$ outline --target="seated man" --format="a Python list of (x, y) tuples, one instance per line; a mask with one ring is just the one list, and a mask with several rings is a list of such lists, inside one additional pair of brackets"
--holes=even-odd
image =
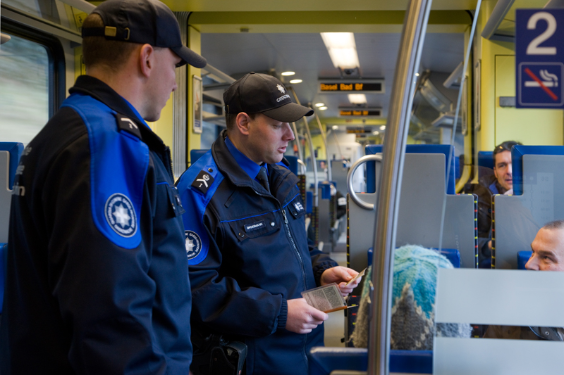
[[(533, 253), (526, 265), (527, 270), (544, 271), (564, 271), (564, 220), (557, 220), (547, 224), (540, 229), (537, 234), (531, 245)], [(549, 327), (530, 327), (508, 326), (492, 326), (489, 327), (484, 336), (486, 338), (496, 338), (519, 339), (564, 341), (564, 328), (560, 327), (553, 328)]]
[(480, 268), (491, 268), (491, 251), (492, 247), (491, 238), (491, 196), (497, 194), (513, 194), (513, 189), (512, 170), (511, 149), (516, 145), (521, 145), (521, 142), (510, 141), (506, 141), (495, 147), (493, 152), (494, 166), (493, 173), (480, 178), (480, 183), (474, 193), (478, 195), (478, 233), (479, 241), (478, 245), (479, 251), (479, 260)]
[[(314, 248), (308, 248), (305, 227), (305, 206), (297, 186), (298, 177), (288, 170), (284, 157), (287, 146), (294, 138), (290, 123), (314, 112), (310, 109), (293, 103), (281, 81), (269, 75), (250, 73), (233, 83), (224, 94), (227, 130), (222, 132), (209, 151), (188, 169), (178, 181), (178, 189), (187, 214), (183, 215), (193, 300), (192, 321), (195, 335), (223, 334), (248, 346), (245, 374), (308, 374), (308, 354), (312, 346), (323, 346), (323, 322), (328, 315), (312, 307), (300, 296), (303, 291), (334, 282), (339, 284), (342, 295), (350, 293), (358, 284), (360, 278), (346, 287), (345, 283), (359, 273), (339, 266), (325, 254)], [(194, 341), (196, 359), (200, 346)], [(192, 365), (192, 372), (196, 375), (200, 371)]]

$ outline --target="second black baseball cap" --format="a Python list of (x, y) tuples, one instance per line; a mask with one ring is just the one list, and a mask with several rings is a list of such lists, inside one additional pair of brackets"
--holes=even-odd
[(198, 68), (206, 67), (206, 59), (182, 44), (180, 30), (178, 22), (172, 11), (163, 3), (157, 0), (107, 0), (94, 9), (92, 13), (100, 15), (105, 27), (97, 28), (82, 28), (82, 37), (95, 36), (103, 36), (107, 39), (144, 44), (149, 44), (155, 47), (168, 48), (181, 58), (182, 62), (177, 66), (181, 66), (187, 63)]
[(229, 114), (237, 114), (241, 112), (252, 113), (261, 113), (278, 121), (285, 122), (294, 122), (305, 116), (310, 116), (315, 112), (310, 108), (293, 103), (287, 89), (284, 86), (281, 81), (272, 76), (265, 74), (251, 72), (234, 82), (223, 95), (226, 111)]

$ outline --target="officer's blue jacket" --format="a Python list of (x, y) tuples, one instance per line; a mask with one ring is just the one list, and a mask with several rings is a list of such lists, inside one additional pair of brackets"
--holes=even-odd
[(323, 325), (318, 326), (312, 333), (303, 335), (290, 332), (285, 329), (287, 317), (287, 299), (302, 298), (301, 292), (318, 286), (321, 274), (327, 269), (338, 265), (319, 250), (308, 247), (304, 220), (305, 206), (297, 186), (298, 177), (281, 165), (268, 165), (270, 193), (239, 166), (226, 145), (224, 131), (209, 151), (188, 169), (176, 183), (186, 212), (183, 216), (193, 298), (192, 329), (204, 335), (208, 333), (220, 333), (248, 344), (247, 374), (308, 374), (307, 354), (312, 346), (323, 346)]
[(190, 326), (191, 297), (181, 215), (182, 210), (173, 182), (169, 149), (150, 129), (133, 107), (106, 84), (92, 77), (81, 76), (58, 112), (25, 149), (18, 169), (11, 206), (6, 288), (0, 332), (0, 374), (188, 374), (191, 359)]

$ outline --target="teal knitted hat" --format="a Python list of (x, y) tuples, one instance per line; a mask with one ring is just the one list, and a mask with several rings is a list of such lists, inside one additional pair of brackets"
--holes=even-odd
[(395, 306), (397, 300), (401, 297), (403, 288), (407, 283), (411, 286), (416, 304), (423, 310), (428, 318), (432, 315), (435, 298), (435, 294), (437, 282), (438, 268), (453, 268), (451, 262), (437, 251), (414, 245), (406, 245), (395, 250), (394, 255), (394, 264), (393, 301), (392, 306)]

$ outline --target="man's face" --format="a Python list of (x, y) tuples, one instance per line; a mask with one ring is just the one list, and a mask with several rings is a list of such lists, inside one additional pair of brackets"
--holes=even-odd
[(504, 189), (508, 190), (512, 189), (513, 186), (512, 175), (511, 151), (504, 151), (495, 155), (494, 172), (498, 182)]
[(531, 245), (533, 253), (526, 265), (527, 270), (552, 271), (564, 271), (564, 229), (546, 229), (540, 229)]
[(254, 120), (249, 118), (247, 142), (245, 146), (245, 153), (250, 159), (259, 164), (263, 162), (270, 164), (277, 163), (281, 161), (286, 150), (288, 143), (294, 139), (294, 135), (289, 123), (281, 122), (261, 114), (257, 114)]
[(172, 92), (176, 90), (177, 86), (175, 78), (176, 65), (182, 60), (168, 48), (160, 48), (154, 50), (155, 56), (154, 57), (155, 66), (150, 78), (151, 79), (150, 92), (149, 96), (150, 100), (146, 104), (146, 109), (145, 120), (150, 121), (157, 121), (160, 117), (161, 112), (169, 98)]

